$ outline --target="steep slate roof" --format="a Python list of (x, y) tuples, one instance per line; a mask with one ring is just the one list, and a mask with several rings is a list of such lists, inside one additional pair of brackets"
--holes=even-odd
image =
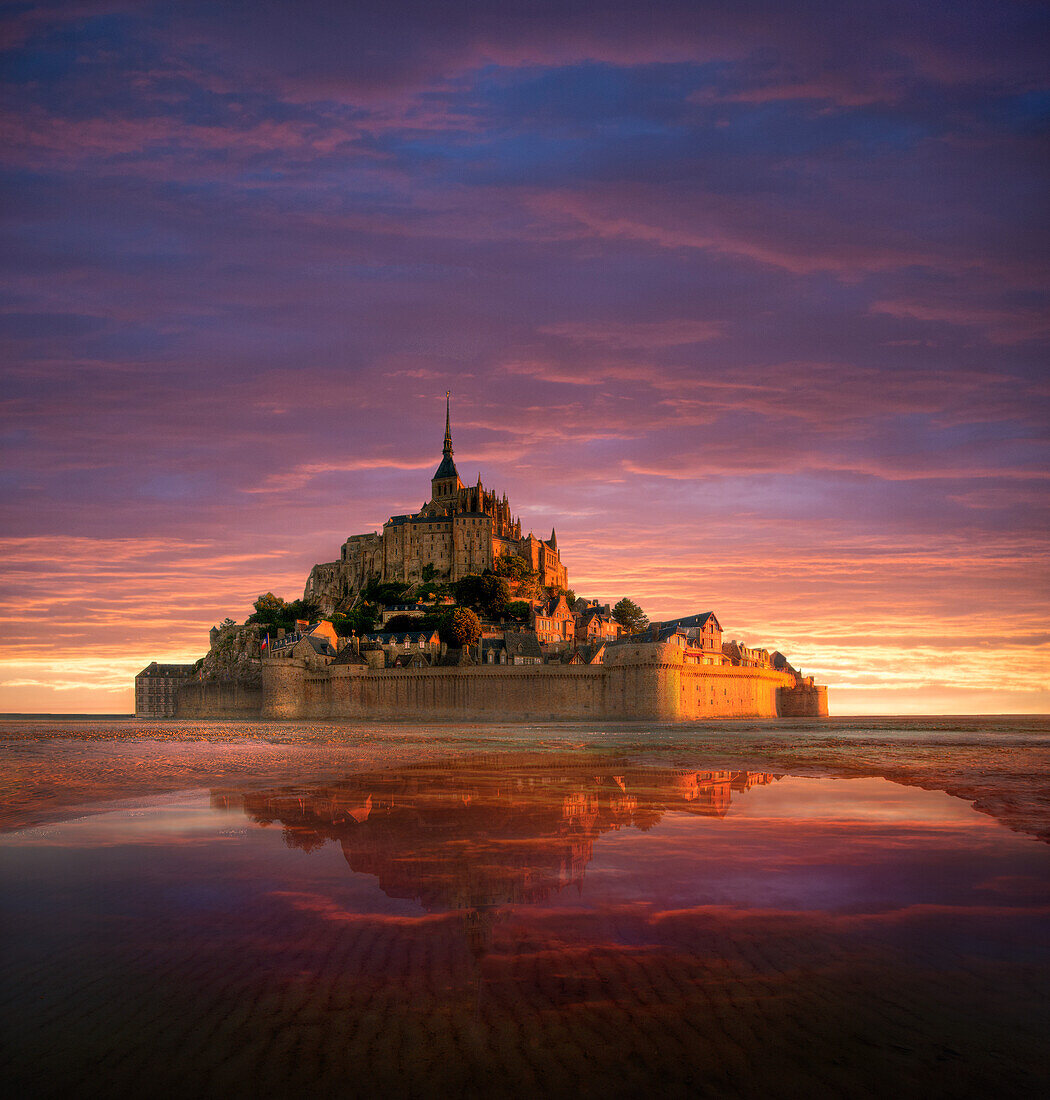
[(336, 665), (350, 666), (359, 665), (367, 666), (367, 661), (354, 649), (353, 645), (347, 644), (339, 653), (332, 663)]
[(438, 630), (418, 631), (375, 632), (362, 635), (362, 642), (366, 639), (382, 645), (400, 645), (407, 641), (410, 644), (418, 645), (421, 638), (426, 643), (436, 642), (438, 638)]
[(458, 649), (449, 647), (444, 655), (434, 663), (438, 666), (452, 667), (456, 666), (473, 665), (476, 663), (472, 657), (469, 648)]
[(689, 642), (698, 642), (702, 636), (702, 627), (679, 626), (677, 622), (669, 623), (653, 623), (649, 629), (639, 633), (621, 636), (617, 638), (607, 640), (607, 645), (633, 644), (659, 642), (665, 642), (678, 635), (682, 636)]
[(429, 656), (421, 652), (417, 651), (413, 653), (400, 654), (394, 657), (390, 667), (397, 668), (424, 668), (431, 667), (431, 661)]
[(684, 636), (688, 642), (696, 642), (701, 635), (702, 628), (698, 627), (685, 627), (673, 623), (671, 624), (662, 624), (658, 627), (656, 640), (660, 642), (665, 642), (678, 635)]
[(153, 662), (136, 676), (177, 677), (182, 676), (187, 677), (192, 675), (195, 670), (195, 666), (191, 664), (161, 664)]
[(553, 616), (557, 610), (560, 603), (564, 600), (566, 609), (571, 617), (572, 613), (564, 594), (560, 593), (541, 603), (539, 613), (547, 617)]
[(605, 641), (593, 644), (585, 644), (577, 646), (571, 651), (567, 651), (558, 658), (562, 664), (588, 664), (603, 663), (603, 657), (606, 646)]
[(432, 480), (447, 478), (460, 478), (451, 454), (445, 454), (437, 470), (433, 476)]
[(699, 614), (665, 621), (659, 624), (660, 628), (677, 627), (687, 628), (691, 627), (702, 628), (707, 624), (708, 620), (714, 619), (714, 624), (717, 629), (721, 630), (720, 624), (712, 611)]
[(516, 656), (542, 658), (543, 653), (535, 632), (527, 632), (507, 631), (504, 636), (508, 657), (512, 658)]

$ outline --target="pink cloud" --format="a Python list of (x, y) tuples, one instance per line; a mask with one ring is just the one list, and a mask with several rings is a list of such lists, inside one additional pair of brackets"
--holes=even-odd
[(615, 350), (638, 350), (671, 348), (714, 340), (724, 334), (725, 326), (721, 323), (680, 319), (667, 321), (630, 323), (616, 322), (565, 322), (539, 327), (539, 332), (565, 338), (575, 343), (594, 345)]
[(932, 303), (919, 300), (883, 300), (873, 302), (870, 308), (873, 312), (931, 323), (982, 329), (987, 333), (991, 342), (998, 344), (1012, 344), (1026, 341), (1045, 340), (1050, 333), (1050, 322), (1044, 310), (1032, 308), (1004, 309), (990, 309), (977, 303)]

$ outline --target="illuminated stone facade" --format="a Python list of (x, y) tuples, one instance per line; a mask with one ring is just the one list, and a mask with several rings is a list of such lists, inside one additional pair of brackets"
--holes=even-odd
[(329, 719), (386, 718), (514, 721), (600, 719), (674, 721), (717, 718), (815, 717), (828, 713), (824, 688), (800, 692), (795, 674), (771, 669), (703, 664), (701, 650), (680, 643), (680, 635), (671, 642), (619, 642), (606, 647), (602, 664), (468, 665), (461, 667), (398, 668), (369, 666), (364, 662), (319, 668), (297, 660), (263, 660), (262, 717), (280, 719)]
[(568, 587), (567, 571), (560, 558), (555, 531), (546, 541), (529, 533), (523, 537), (520, 518), (514, 516), (507, 498), (484, 488), (480, 476), (475, 486), (463, 485), (454, 462), (448, 408), (442, 459), (431, 481), (431, 496), (416, 513), (392, 516), (383, 526), (382, 534), (370, 533), (351, 536), (343, 545), (339, 561), (318, 564), (311, 570), (304, 597), (319, 604), (329, 614), (370, 581), (417, 583), (432, 578), (451, 581), (492, 568), (500, 557), (518, 556), (526, 561), (543, 587)]
[(135, 713), (137, 717), (167, 718), (175, 716), (179, 688), (194, 676), (195, 670), (193, 664), (162, 664), (153, 661), (135, 677)]

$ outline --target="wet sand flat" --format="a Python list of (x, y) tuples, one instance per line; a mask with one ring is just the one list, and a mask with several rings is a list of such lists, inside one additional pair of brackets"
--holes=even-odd
[(5, 935), (0, 970), (5, 1076), (25, 1095), (527, 1095), (886, 1096), (1044, 1093), (1048, 1079), (1050, 879), (1047, 802), (1049, 725), (1037, 721), (976, 720), (725, 724), (714, 728), (253, 725), (92, 722), (3, 723), (0, 858)]

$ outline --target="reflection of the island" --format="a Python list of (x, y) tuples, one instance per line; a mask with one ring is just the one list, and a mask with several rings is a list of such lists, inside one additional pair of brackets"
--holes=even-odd
[(309, 852), (331, 840), (340, 844), (350, 870), (375, 876), (388, 897), (418, 900), (427, 911), (484, 909), (505, 904), (538, 902), (574, 883), (580, 885), (596, 839), (604, 833), (625, 828), (649, 830), (669, 811), (724, 818), (734, 793), (780, 778), (766, 773), (686, 768), (645, 768), (616, 759), (575, 756), (490, 755), (358, 774), (322, 785), (304, 784), (244, 792), (214, 791), (211, 800), (218, 808), (240, 808), (261, 827), (281, 823), (286, 844)]

